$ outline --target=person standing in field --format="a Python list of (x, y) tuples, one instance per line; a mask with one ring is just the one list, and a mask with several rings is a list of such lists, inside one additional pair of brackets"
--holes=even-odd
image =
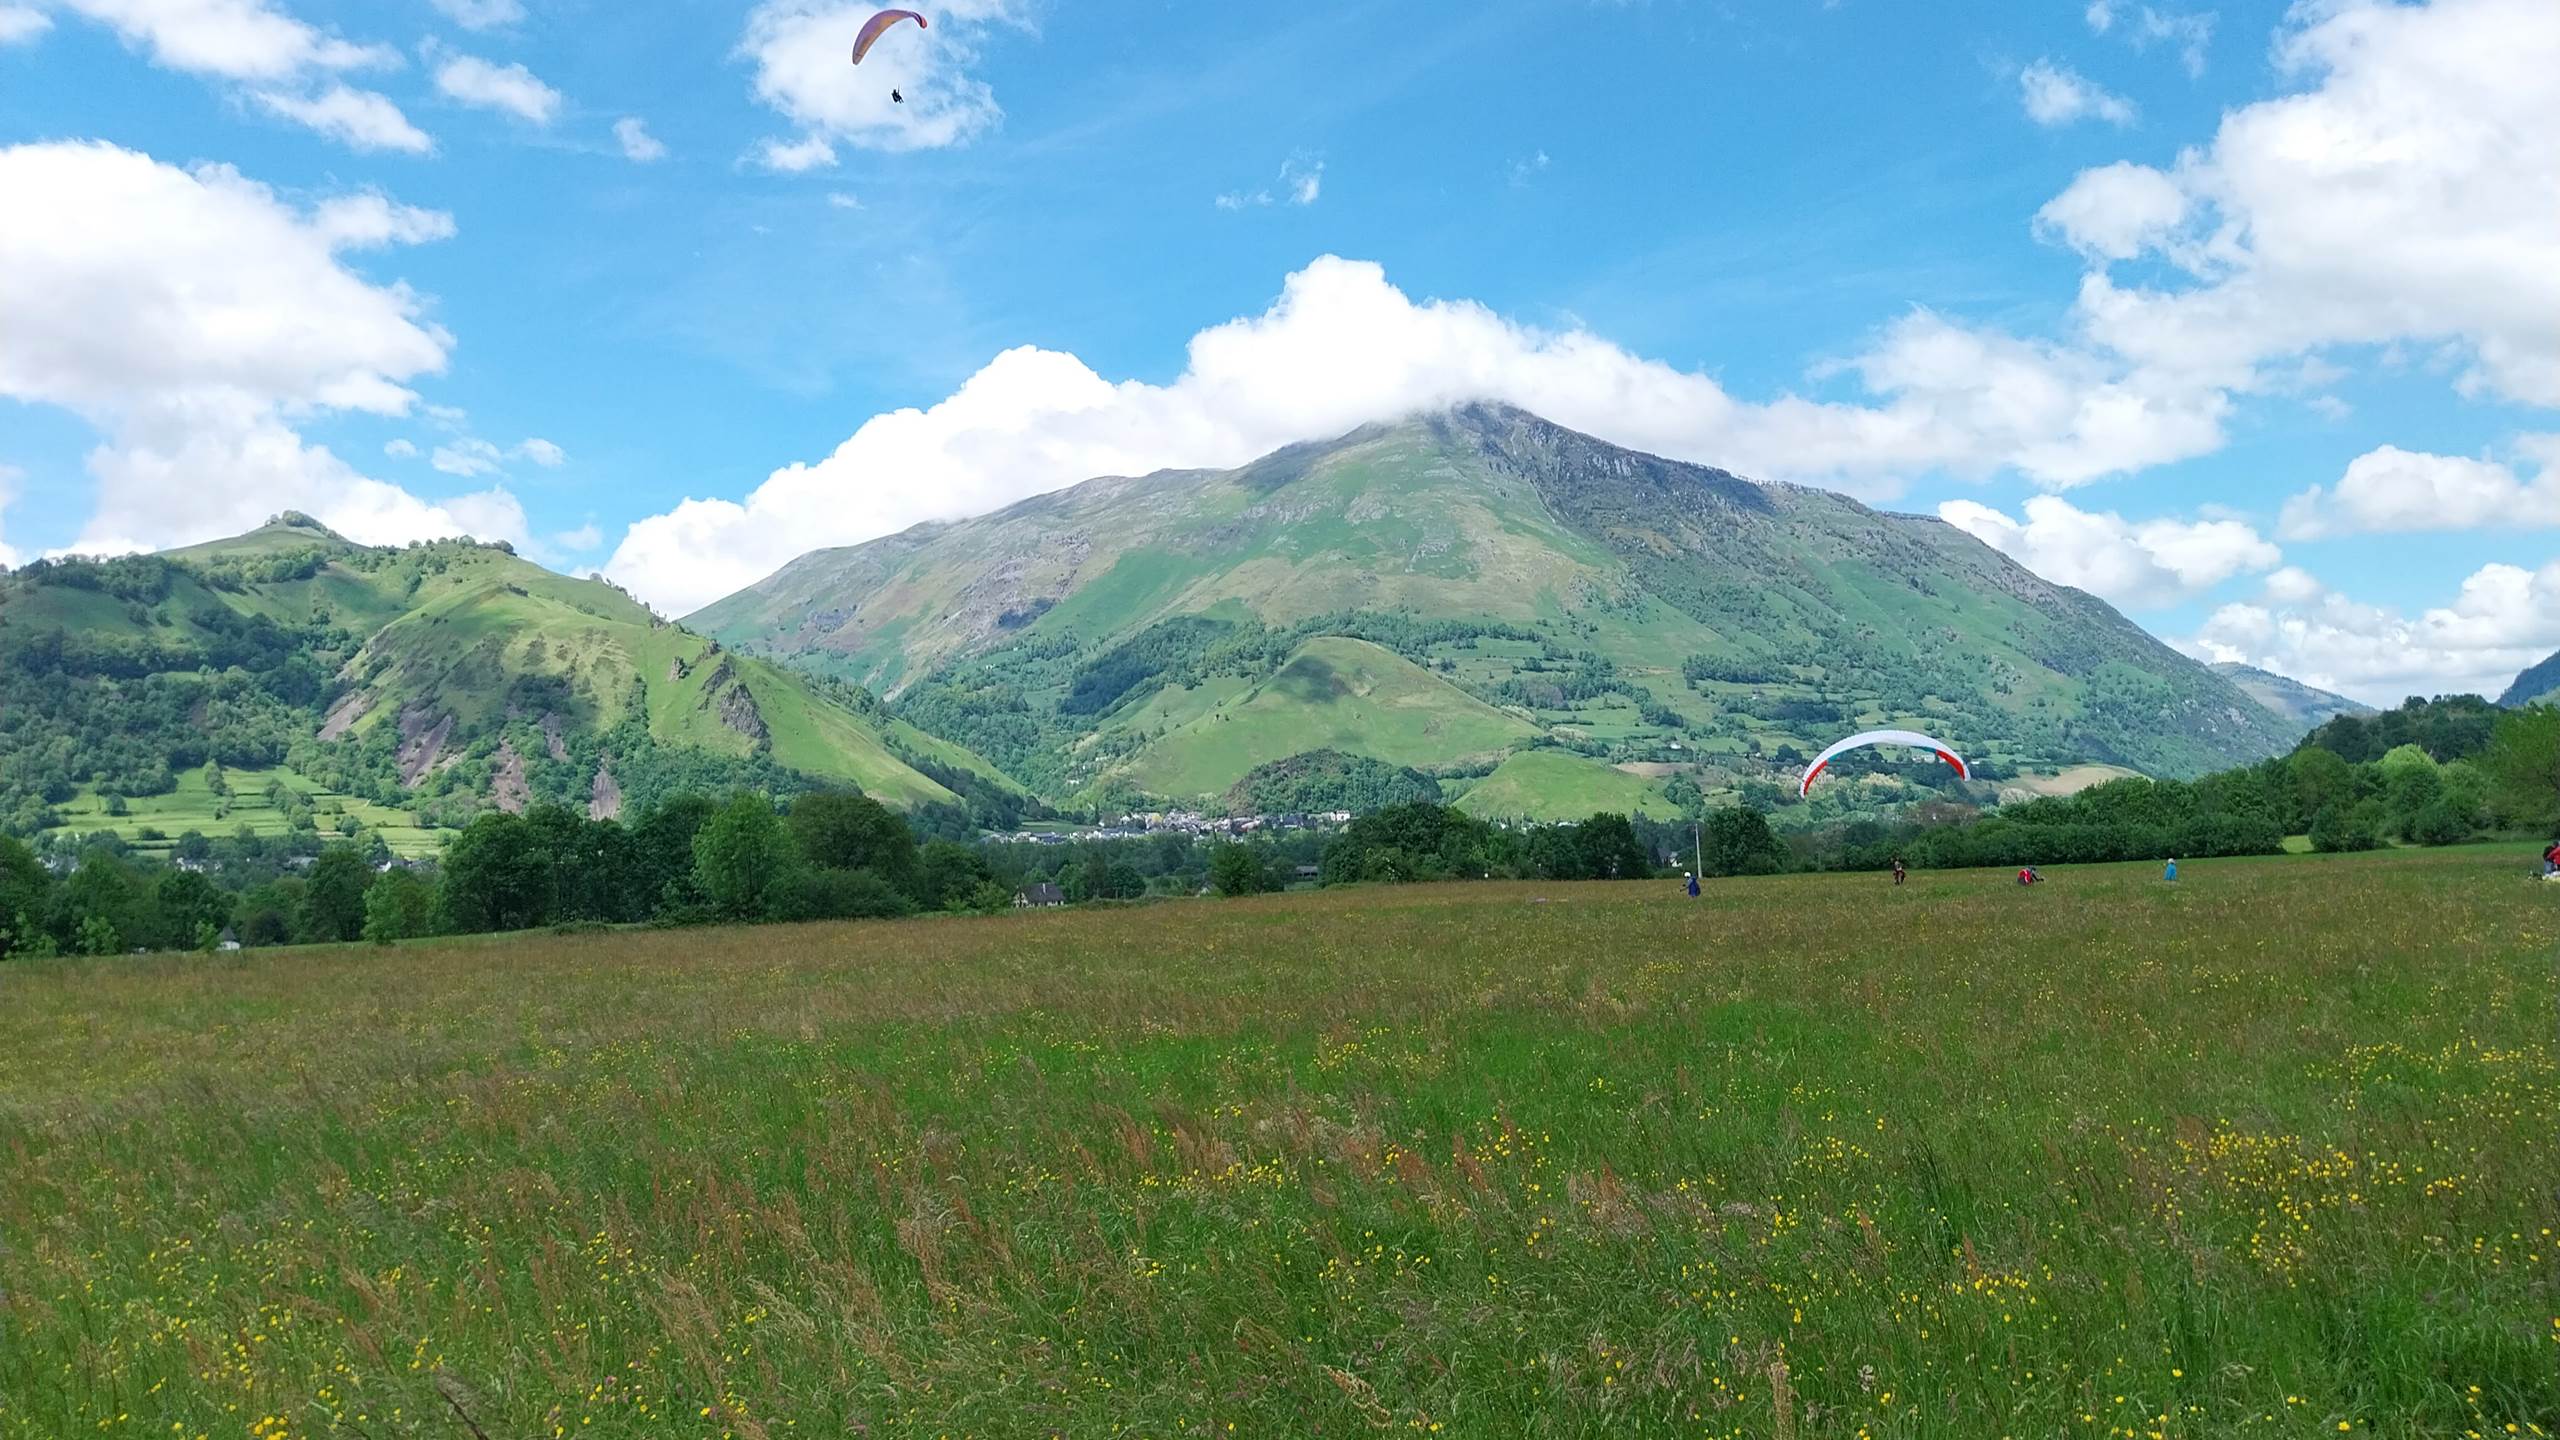
[(1891, 863), (1892, 883), (1898, 887), (1904, 884), (1907, 877), (1905, 866), (1901, 857), (1897, 855), (1892, 858)]
[(2164, 874), (2165, 881), (2170, 884), (2176, 884), (2178, 877), (2178, 861), (2172, 856), (2166, 863)]
[(1693, 873), (1688, 873), (1686, 877), (1686, 890), (1689, 898), (1697, 898), (1702, 891), (1697, 876)]

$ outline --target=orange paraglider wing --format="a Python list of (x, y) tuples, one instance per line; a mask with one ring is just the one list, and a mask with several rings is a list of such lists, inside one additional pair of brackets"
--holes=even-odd
[(922, 14), (909, 10), (892, 9), (879, 12), (865, 22), (858, 34), (851, 52), (851, 62), (858, 65), (881, 36), (894, 25), (904, 20), (911, 20), (921, 29), (930, 27)]

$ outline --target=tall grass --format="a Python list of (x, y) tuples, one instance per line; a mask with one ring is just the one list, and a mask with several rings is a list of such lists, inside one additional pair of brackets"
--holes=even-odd
[(2069, 871), (2030, 891), (1983, 873), (1721, 882), (1695, 903), (1666, 886), (1463, 886), (960, 921), (622, 935), (10, 968), (0, 983), (0, 1435), (276, 1436), (1303, 1435), (2135, 1436), (2546, 1433), (2560, 1414), (2560, 1096), (2552, 958), (2560, 896), (2523, 881), (2520, 853), (2478, 851), (2194, 864), (2174, 891), (2150, 867)]

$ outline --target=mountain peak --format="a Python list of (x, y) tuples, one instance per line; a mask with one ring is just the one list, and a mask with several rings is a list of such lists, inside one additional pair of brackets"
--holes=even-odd
[(1403, 766), (1482, 764), (1482, 751), (1447, 743), (1436, 760), (1388, 745), (1397, 705), (1346, 700), (1281, 662), (1309, 642), (1335, 636), (1382, 645), (1447, 689), (1412, 684), (1413, 710), (1445, 722), (1484, 704), (1533, 722), (1521, 743), (1553, 743), (1649, 777), (1706, 763), (1727, 776), (1774, 774), (1772, 757), (1860, 723), (1923, 718), (1999, 763), (2116, 763), (2155, 774), (2191, 774), (2281, 750), (2294, 736), (2259, 703), (2083, 593), (2047, 583), (1950, 525), (1881, 513), (1828, 490), (1766, 484), (1608, 443), (1505, 403), (1477, 401), (1421, 412), (1280, 450), (1239, 468), (1098, 479), (973, 519), (808, 556), (687, 619), (703, 634), (859, 683), (1056, 796), (1117, 782), (1174, 801), (1221, 793), (1247, 770), (1325, 745)]
[(2360, 716), (2373, 714), (2372, 707), (2270, 671), (2237, 662), (2217, 662), (2209, 668), (2305, 734), (2338, 715)]
[(242, 534), (161, 552), (175, 559), (203, 560), (301, 550), (316, 547), (342, 551), (362, 548), (304, 512), (285, 510), (269, 518), (263, 525)]

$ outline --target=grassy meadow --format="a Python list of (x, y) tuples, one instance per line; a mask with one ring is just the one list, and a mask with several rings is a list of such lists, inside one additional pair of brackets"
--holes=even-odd
[(1539, 749), (1515, 753), (1482, 779), (1468, 783), (1453, 804), (1462, 811), (1486, 819), (1526, 818), (1554, 823), (1599, 812), (1676, 817), (1679, 813), (1654, 782), (1614, 769), (1604, 762), (1563, 750)]
[[(86, 787), (58, 808), (62, 830), (81, 834), (115, 831), (146, 854), (165, 855), (188, 830), (210, 837), (228, 837), (243, 828), (265, 838), (291, 833), (289, 817), (268, 800), (265, 787), (278, 781), (311, 800), (325, 835), (336, 839), (335, 819), (348, 814), (381, 836), (393, 853), (412, 858), (435, 856), (451, 832), (417, 826), (415, 815), (357, 797), (337, 794), (290, 768), (234, 768), (225, 774), (228, 797), (216, 795), (200, 768), (178, 772), (174, 789), (165, 795), (130, 797), (125, 816), (110, 815), (94, 787)], [(158, 831), (159, 839), (144, 838), (144, 830)]]
[(1417, 664), (1369, 642), (1339, 637), (1309, 639), (1273, 677), (1152, 741), (1126, 769), (1127, 778), (1151, 794), (1199, 798), (1222, 793), (1258, 766), (1314, 749), (1337, 749), (1402, 765), (1429, 765), (1451, 756), (1489, 756), (1538, 734), (1538, 728), (1461, 690)]
[(2149, 866), (2061, 870), (2033, 891), (1986, 872), (1719, 882), (1693, 903), (1669, 885), (1452, 886), (888, 924), (556, 936), (224, 957), (11, 965), (0, 987), (0, 1435), (245, 1437), (1363, 1436), (2121, 1437), (2544, 1434), (2560, 1425), (2560, 1073), (2554, 991), (2560, 888), (2529, 884), (2520, 847), (2190, 864), (2174, 891)]

